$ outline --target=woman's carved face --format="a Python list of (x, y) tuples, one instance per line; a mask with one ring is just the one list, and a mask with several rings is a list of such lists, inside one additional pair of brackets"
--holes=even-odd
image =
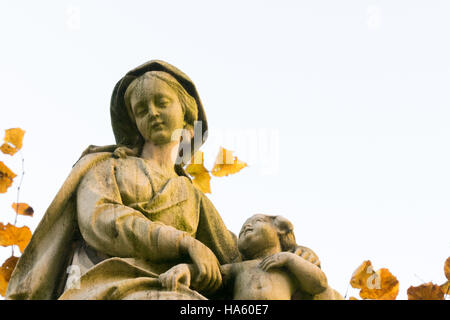
[(145, 141), (150, 141), (157, 145), (165, 144), (171, 141), (172, 133), (177, 129), (183, 129), (184, 125), (184, 113), (181, 104), (175, 91), (165, 82), (155, 77), (143, 77), (135, 87), (131, 93), (129, 99), (131, 109), (134, 115), (137, 127)]

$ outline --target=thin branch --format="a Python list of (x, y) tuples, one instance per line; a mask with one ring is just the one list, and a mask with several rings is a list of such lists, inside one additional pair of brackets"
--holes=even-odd
[[(22, 153), (19, 149), (19, 153), (21, 157), (22, 168), (22, 172), (19, 184), (17, 188), (16, 207), (15, 211), (16, 213), (15, 218), (14, 225), (15, 227), (17, 223), (18, 213), (19, 199), (21, 186), (23, 181), (23, 178), (25, 174), (24, 165), (24, 158)], [(14, 245), (12, 245), (12, 256), (14, 256)]]

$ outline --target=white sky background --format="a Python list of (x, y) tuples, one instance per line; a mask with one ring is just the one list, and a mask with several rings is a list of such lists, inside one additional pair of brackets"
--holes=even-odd
[[(109, 102), (114, 84), (130, 69), (150, 59), (162, 59), (178, 67), (192, 78), (198, 88), (209, 121), (210, 138), (204, 146), (207, 167), (211, 168), (220, 144), (251, 165), (232, 177), (212, 179), (210, 197), (230, 230), (237, 233), (245, 220), (254, 213), (281, 214), (293, 222), (298, 243), (308, 246), (318, 253), (330, 284), (344, 295), (353, 270), (369, 258), (376, 269), (386, 267), (400, 280), (400, 299), (405, 299), (408, 286), (430, 281), (441, 284), (445, 281), (443, 265), (450, 252), (448, 229), (450, 222), (450, 96), (450, 47), (448, 39), (450, 5), (448, 1), (232, 1), (224, 3), (202, 1), (4, 1), (0, 2), (0, 91), (1, 97), (0, 130), (16, 127), (26, 130), (23, 149), (26, 173), (19, 199), (35, 208), (35, 217), (19, 217), (18, 225), (27, 225), (34, 229), (83, 150), (90, 144), (103, 145), (114, 143), (109, 116)], [(1, 222), (14, 222), (14, 213), (10, 206), (15, 201), (18, 178), (7, 193), (0, 196)], [(20, 174), (20, 156), (0, 155), (0, 160)], [(243, 129), (255, 134), (257, 145), (247, 138), (235, 139)], [(0, 263), (10, 255), (10, 248), (0, 248)], [(350, 288), (349, 295), (358, 294)]]

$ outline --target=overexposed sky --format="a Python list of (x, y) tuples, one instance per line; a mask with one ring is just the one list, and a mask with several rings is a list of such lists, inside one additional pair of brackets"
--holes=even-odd
[[(449, 1), (365, 1), (156, 1), (37, 1), (3, 0), (0, 4), (0, 88), (1, 99), (0, 130), (17, 127), (27, 130), (22, 151), (26, 171), (19, 200), (34, 206), (35, 217), (19, 217), (19, 224), (35, 227), (81, 153), (89, 144), (102, 145), (114, 143), (109, 116), (109, 100), (115, 83), (130, 69), (150, 59), (161, 59), (173, 64), (189, 75), (196, 84), (207, 114), (210, 129), (208, 142), (204, 146), (207, 167), (211, 168), (219, 146), (230, 149), (250, 166), (234, 176), (212, 179), (210, 197), (230, 230), (237, 233), (245, 220), (254, 213), (281, 214), (293, 222), (298, 243), (308, 246), (318, 253), (330, 285), (345, 295), (352, 272), (366, 259), (370, 259), (376, 269), (386, 267), (400, 280), (400, 298), (405, 299), (408, 286), (430, 281), (441, 284), (445, 281), (443, 265), (450, 252), (448, 229), (450, 222), (450, 45), (448, 40), (450, 5)], [(0, 199), (0, 222), (14, 222), (14, 213), (10, 206), (16, 196), (17, 181)], [(0, 160), (20, 174), (20, 156), (0, 155)], [(9, 257), (10, 249), (0, 248), (0, 262)]]

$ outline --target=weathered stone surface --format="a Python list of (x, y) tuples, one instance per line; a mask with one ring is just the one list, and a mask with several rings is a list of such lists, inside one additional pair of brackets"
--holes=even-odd
[[(203, 143), (207, 128), (206, 116), (194, 84), (184, 73), (167, 63), (155, 60), (144, 64), (126, 74), (115, 86), (111, 101), (111, 121), (117, 144), (103, 147), (91, 146), (84, 152), (49, 207), (12, 275), (7, 293), (7, 299), (204, 299), (209, 298), (264, 299), (289, 299), (299, 293), (296, 297), (337, 298), (328, 286), (318, 258), (312, 250), (296, 245), (290, 222), (281, 217), (255, 215), (247, 221), (238, 238), (226, 228), (219, 214), (206, 196), (193, 186), (183, 169), (183, 164)], [(194, 141), (199, 129), (200, 141)]]
[[(309, 254), (310, 259), (306, 259), (297, 254), (298, 247), (295, 241), (292, 224), (282, 216), (272, 216), (257, 214), (248, 219), (244, 224), (239, 235), (238, 244), (241, 255), (244, 261), (221, 265), (224, 286), (231, 288), (233, 299), (242, 300), (288, 300), (292, 298), (322, 300), (334, 300), (343, 299), (341, 295), (328, 286), (327, 279), (325, 275), (318, 265), (318, 261), (314, 254)], [(162, 282), (166, 287), (177, 288), (177, 281), (189, 287), (189, 279), (196, 276), (196, 268), (191, 265), (181, 264), (172, 268), (160, 276)]]

